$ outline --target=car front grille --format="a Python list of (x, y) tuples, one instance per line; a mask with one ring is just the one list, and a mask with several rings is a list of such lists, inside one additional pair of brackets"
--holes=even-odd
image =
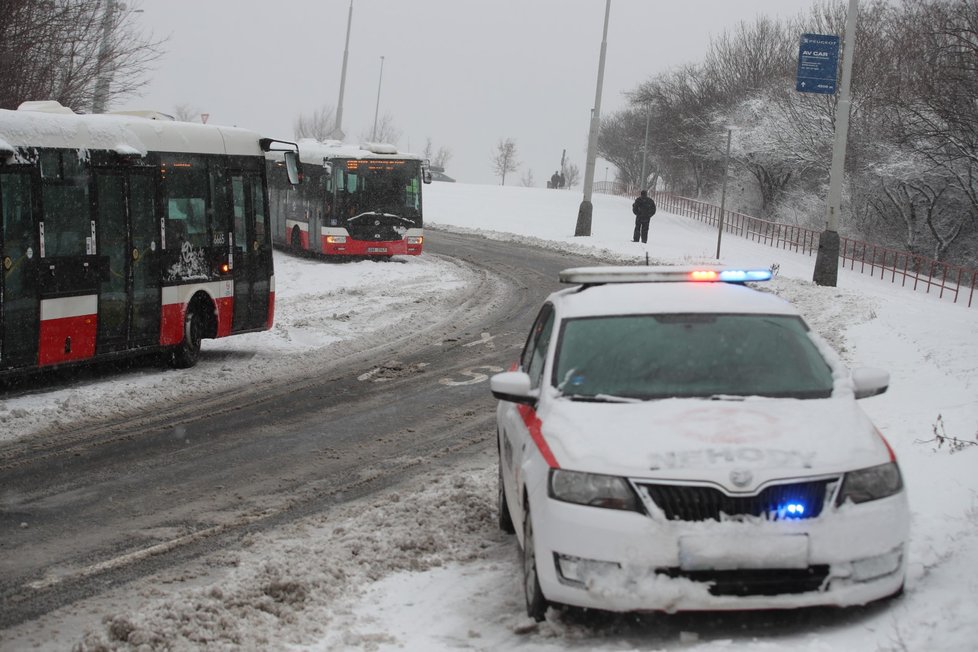
[(713, 596), (770, 596), (813, 592), (822, 589), (829, 572), (829, 565), (815, 565), (800, 569), (757, 569), (684, 571), (678, 568), (661, 568), (656, 570), (657, 574), (675, 578), (685, 578), (695, 582), (710, 583), (709, 590)]
[[(747, 516), (762, 517), (770, 520), (815, 518), (821, 514), (829, 485), (837, 481), (833, 478), (769, 486), (754, 496), (731, 496), (714, 487), (664, 484), (640, 484), (669, 520), (694, 521), (721, 520), (721, 514), (730, 517)], [(804, 505), (804, 512), (790, 514), (785, 511), (788, 505)]]

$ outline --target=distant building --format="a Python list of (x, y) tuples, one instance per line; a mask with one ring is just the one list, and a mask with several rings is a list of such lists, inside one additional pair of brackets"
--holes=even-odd
[(439, 166), (430, 166), (433, 181), (452, 182), (457, 181), (444, 173), (444, 168)]

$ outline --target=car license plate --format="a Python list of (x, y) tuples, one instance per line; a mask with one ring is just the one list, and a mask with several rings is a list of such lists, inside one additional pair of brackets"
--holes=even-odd
[(379, 247), (368, 247), (367, 250), (368, 253), (387, 253), (387, 248)]
[(680, 537), (679, 544), (680, 567), (685, 571), (708, 570), (758, 569), (765, 568), (797, 569), (807, 567), (809, 558), (809, 543), (807, 535), (762, 536), (746, 534), (729, 536), (715, 536), (697, 535)]

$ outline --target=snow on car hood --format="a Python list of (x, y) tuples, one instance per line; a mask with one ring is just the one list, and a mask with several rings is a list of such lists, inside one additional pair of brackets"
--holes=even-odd
[[(576, 402), (562, 397), (540, 406), (541, 431), (561, 468), (637, 478), (706, 481), (715, 482), (738, 491), (749, 491), (770, 480), (831, 474), (889, 462), (888, 449), (868, 418), (851, 397), (807, 400), (751, 397), (743, 400), (670, 399), (635, 403), (604, 403)], [(751, 485), (734, 487), (730, 483), (731, 471), (750, 471)]]

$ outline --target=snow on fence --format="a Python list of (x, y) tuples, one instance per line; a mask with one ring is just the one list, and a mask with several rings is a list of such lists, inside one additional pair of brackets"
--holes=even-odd
[[(972, 307), (978, 287), (978, 270), (950, 264), (922, 256), (840, 236), (840, 267), (871, 275), (914, 290), (937, 294), (942, 299), (947, 298)], [(724, 211), (723, 226), (725, 232), (778, 248), (814, 255), (818, 250), (819, 232), (811, 229), (764, 220), (732, 211)], [(672, 213), (696, 219), (712, 225), (717, 225), (720, 215), (719, 207), (705, 202), (659, 191), (654, 193), (658, 206)]]

